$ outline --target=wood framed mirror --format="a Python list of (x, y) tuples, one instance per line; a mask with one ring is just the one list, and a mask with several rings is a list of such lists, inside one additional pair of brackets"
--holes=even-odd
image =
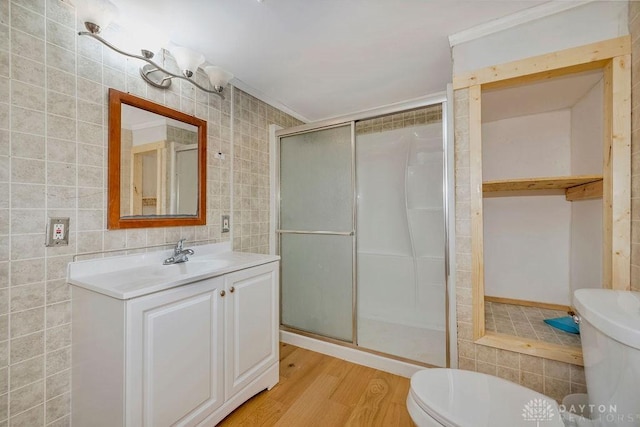
[(135, 96), (110, 88), (109, 93), (108, 204), (108, 229), (205, 225), (206, 221), (206, 152), (207, 130), (206, 121)]

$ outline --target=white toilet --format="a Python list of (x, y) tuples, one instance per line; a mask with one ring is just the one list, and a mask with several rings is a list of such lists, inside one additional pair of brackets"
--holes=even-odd
[[(574, 293), (574, 306), (581, 317), (581, 337), (589, 402), (594, 407), (592, 426), (640, 426), (640, 336), (640, 293), (599, 289), (581, 289)], [(413, 374), (407, 402), (408, 412), (418, 427), (501, 427), (530, 426), (559, 427), (564, 426), (558, 405), (553, 399), (519, 385), (491, 375), (454, 369), (426, 369)]]

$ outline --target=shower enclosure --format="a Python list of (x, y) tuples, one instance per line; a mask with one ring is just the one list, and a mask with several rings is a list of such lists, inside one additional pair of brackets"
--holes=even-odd
[(278, 131), (279, 171), (278, 241), (281, 258), (281, 322), (284, 328), (399, 358), (435, 366), (448, 366), (446, 260), (446, 179), (442, 103), (391, 115), (318, 127)]

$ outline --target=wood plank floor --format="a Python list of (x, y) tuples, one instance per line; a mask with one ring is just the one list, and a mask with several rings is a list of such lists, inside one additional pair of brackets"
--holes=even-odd
[(272, 390), (263, 392), (255, 396), (224, 419), (219, 425), (224, 427), (237, 426), (320, 426), (324, 427), (343, 426), (414, 426), (406, 409), (406, 399), (409, 389), (409, 379), (366, 367), (290, 345), (280, 343), (280, 381)]

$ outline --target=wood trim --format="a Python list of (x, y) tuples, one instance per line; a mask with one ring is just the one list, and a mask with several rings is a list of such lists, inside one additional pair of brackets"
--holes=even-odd
[[(536, 80), (553, 77), (569, 72), (573, 73), (581, 67), (596, 67), (598, 62), (619, 56), (629, 54), (631, 48), (630, 35), (603, 41), (583, 46), (563, 50), (507, 63), (484, 68), (470, 72), (462, 73), (453, 77), (453, 90), (478, 85), (484, 85), (495, 82), (518, 78), (518, 84), (526, 81), (525, 76), (532, 76)], [(546, 77), (541, 73), (549, 73)]]
[(549, 303), (534, 301), (515, 299), (491, 296), (485, 295), (483, 299), (487, 302), (490, 302), (513, 305), (539, 308), (553, 310), (563, 311), (567, 312), (572, 311), (574, 310), (569, 306), (558, 304)]
[(482, 171), (482, 135), (481, 112), (481, 87), (477, 85), (469, 88), (468, 100), (469, 104), (469, 146), (470, 168), (469, 174), (471, 219), (472, 271), (472, 286), (473, 290), (472, 309), (474, 339), (478, 339), (485, 334), (484, 289), (484, 267), (483, 244), (483, 194)]
[(603, 231), (603, 243), (602, 276), (603, 288), (611, 289), (612, 267), (612, 232), (613, 183), (612, 178), (612, 130), (613, 122), (612, 118), (613, 110), (613, 78), (612, 63), (610, 62), (604, 67), (603, 86), (603, 132)]
[[(108, 151), (109, 155), (108, 178), (108, 196), (107, 225), (109, 229), (160, 227), (179, 226), (193, 226), (206, 224), (206, 194), (207, 158), (207, 121), (198, 118), (136, 96), (109, 88), (109, 144)], [(198, 210), (197, 214), (189, 216), (143, 217), (120, 218), (120, 183), (121, 163), (120, 159), (121, 143), (121, 104), (125, 104), (190, 124), (198, 128), (198, 183), (199, 187)]]
[(573, 66), (536, 73), (504, 80), (500, 80), (482, 85), (483, 90), (494, 90), (504, 88), (510, 88), (565, 76), (575, 74), (596, 70), (600, 70), (604, 68), (609, 61), (609, 59), (586, 63)]
[(598, 199), (603, 197), (603, 180), (601, 180), (580, 185), (572, 187), (566, 189), (565, 195), (566, 201), (578, 201), (585, 200)]
[(596, 181), (602, 181), (602, 175), (586, 175), (582, 176), (547, 177), (512, 179), (489, 181), (483, 182), (483, 192), (513, 191), (532, 190), (567, 189), (573, 187), (578, 186)]
[(142, 207), (143, 191), (142, 187), (143, 179), (143, 157), (140, 155), (132, 152), (130, 165), (131, 169), (130, 174), (131, 178), (130, 185), (130, 210), (133, 215), (142, 215)]
[(612, 238), (611, 245), (612, 260), (611, 265), (612, 272), (611, 287), (617, 290), (630, 290), (630, 239), (631, 229), (630, 225), (631, 213), (630, 201), (631, 197), (631, 54), (614, 57), (611, 63), (612, 92), (611, 97), (611, 115), (612, 119), (611, 128), (611, 178), (613, 190), (613, 201), (611, 217), (612, 225), (611, 234)]
[(564, 346), (560, 345), (508, 335), (489, 332), (484, 336), (474, 342), (477, 344), (530, 355), (577, 365), (584, 366), (581, 348)]

